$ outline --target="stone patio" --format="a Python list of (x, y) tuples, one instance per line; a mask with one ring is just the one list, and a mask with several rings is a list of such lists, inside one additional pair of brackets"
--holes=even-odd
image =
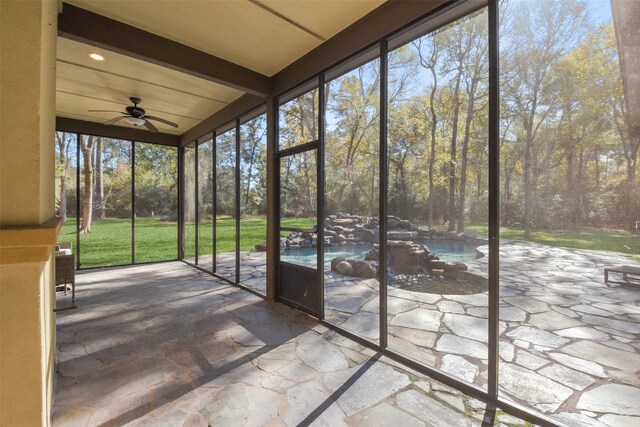
[[(634, 263), (620, 254), (559, 248), (527, 242), (503, 242), (501, 246), (500, 351), (500, 389), (504, 397), (532, 406), (568, 424), (577, 426), (640, 425), (640, 355), (640, 287), (603, 285), (603, 270), (605, 266)], [(396, 351), (443, 370), (465, 381), (487, 387), (487, 317), (488, 293), (465, 295), (444, 295), (414, 292), (390, 287), (388, 291), (389, 346)], [(325, 275), (326, 319), (352, 332), (373, 340), (378, 338), (378, 280), (341, 276), (328, 271)], [(466, 262), (471, 273), (486, 277), (488, 257)], [(487, 246), (478, 249), (486, 254)]]
[(307, 316), (280, 304), (272, 304), (179, 262), (86, 272), (78, 275), (78, 309), (57, 313), (57, 368), (53, 415), (56, 426), (100, 425), (227, 426), (361, 425), (366, 426), (436, 426), (525, 425), (524, 421), (499, 411), (485, 411), (484, 404), (415, 372), (410, 371), (322, 326)]
[[(571, 426), (596, 426), (640, 425), (640, 286), (603, 285), (603, 267), (624, 264), (639, 265), (621, 255), (610, 253), (552, 247), (529, 242), (503, 241), (501, 245), (500, 352), (500, 391), (504, 397), (537, 409)], [(416, 292), (389, 287), (388, 294), (389, 346), (400, 353), (447, 372), (467, 382), (486, 388), (488, 362), (487, 333), (488, 294), (446, 295)], [(379, 315), (378, 280), (343, 276), (327, 271), (325, 275), (325, 319), (330, 322), (372, 341), (378, 341)], [(241, 283), (263, 294), (265, 287), (265, 253), (241, 253)], [(219, 254), (219, 272), (232, 278), (236, 260), (232, 254)], [(486, 278), (487, 256), (467, 262), (470, 272)], [(487, 254), (485, 246), (477, 249)]]
[[(263, 295), (266, 295), (266, 252), (240, 252), (240, 284), (249, 288)], [(221, 276), (233, 281), (235, 280), (235, 253), (219, 253), (217, 256), (217, 273)], [(199, 267), (212, 271), (212, 255), (199, 256)], [(195, 264), (195, 258), (190, 258), (186, 260)]]

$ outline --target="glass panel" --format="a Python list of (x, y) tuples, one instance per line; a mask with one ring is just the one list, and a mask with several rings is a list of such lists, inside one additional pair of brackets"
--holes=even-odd
[(135, 231), (134, 239), (135, 257), (136, 263), (167, 260), (173, 260), (177, 258), (177, 217), (178, 213), (177, 148), (136, 142), (135, 147)]
[(325, 149), (325, 214), (325, 245), (324, 249), (325, 273), (325, 319), (349, 331), (374, 341), (379, 341), (379, 282), (377, 276), (377, 258), (370, 256), (375, 253), (374, 244), (379, 241), (379, 150), (380, 60), (376, 59), (326, 84), (325, 89), (327, 99)]
[(240, 126), (240, 208), (241, 212), (240, 229), (241, 262), (240, 269), (240, 283), (266, 295), (266, 148), (266, 115), (264, 114)]
[(640, 53), (640, 2), (599, 0), (576, 1), (524, 0), (500, 2), (501, 88), (501, 198), (500, 318), (506, 325), (500, 341), (500, 389), (502, 396), (538, 409), (567, 424), (637, 425), (640, 384), (637, 377), (640, 364), (640, 289), (637, 275), (611, 271), (606, 284), (605, 269), (625, 265), (628, 271), (640, 272), (640, 250), (637, 158), (640, 145), (640, 85), (637, 76)]
[(80, 141), (83, 179), (81, 185), (82, 220), (80, 226), (80, 242), (81, 246), (80, 261), (83, 268), (130, 264), (132, 259), (131, 231), (131, 142), (101, 137), (82, 135)]
[(196, 170), (195, 143), (185, 147), (184, 156), (184, 247), (184, 259), (195, 264), (196, 207)]
[(236, 281), (236, 213), (235, 209), (236, 193), (236, 132), (234, 128), (216, 137), (216, 257), (216, 272), (229, 280)]
[(389, 347), (412, 358), (445, 371), (461, 380), (486, 388), (488, 322), (487, 243), (485, 239), (488, 211), (487, 207), (488, 31), (488, 16), (485, 8), (400, 47), (389, 53), (388, 177), (388, 247), (388, 339)]
[(198, 145), (198, 253), (198, 265), (208, 270), (212, 271), (213, 267), (213, 231), (212, 227), (213, 221), (213, 160), (213, 140), (210, 139)]
[(71, 243), (72, 252), (75, 257), (76, 251), (77, 211), (76, 199), (77, 195), (76, 189), (77, 181), (77, 135), (74, 133), (56, 132), (56, 214), (63, 219), (64, 223), (62, 228), (58, 237), (58, 243)]
[(311, 142), (318, 139), (318, 89), (316, 88), (284, 104), (279, 107), (279, 147), (281, 150), (305, 143)]
[(317, 220), (317, 181), (316, 150), (313, 150), (281, 158), (280, 167), (280, 227), (296, 228), (298, 231), (281, 230), (280, 243), (280, 260), (313, 268), (317, 268), (317, 262), (316, 235), (315, 231)]

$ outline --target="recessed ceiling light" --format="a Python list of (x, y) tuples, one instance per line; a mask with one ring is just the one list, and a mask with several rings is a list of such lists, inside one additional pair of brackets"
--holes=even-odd
[(98, 53), (92, 52), (93, 53), (89, 53), (89, 57), (94, 60), (97, 61), (104, 61), (104, 57)]

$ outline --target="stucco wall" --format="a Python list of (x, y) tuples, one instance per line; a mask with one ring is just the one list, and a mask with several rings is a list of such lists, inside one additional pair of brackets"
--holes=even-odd
[[(55, 329), (52, 249), (55, 239), (51, 232), (41, 231), (37, 228), (54, 216), (55, 169), (55, 64), (58, 2), (54, 0), (2, 0), (0, 6), (0, 63), (2, 71), (0, 85), (0, 394), (0, 425), (23, 426), (49, 425), (55, 362)], [(9, 246), (6, 236), (7, 227), (37, 229), (30, 237)], [(6, 255), (20, 253), (20, 260)]]

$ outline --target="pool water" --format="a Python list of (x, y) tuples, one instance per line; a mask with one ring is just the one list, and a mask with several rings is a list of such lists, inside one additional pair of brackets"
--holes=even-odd
[[(416, 239), (414, 243), (425, 245), (442, 260), (452, 262), (462, 262), (478, 258), (480, 255), (476, 249), (479, 245), (474, 243), (451, 240), (434, 240)], [(372, 244), (358, 246), (329, 246), (325, 247), (325, 270), (330, 270), (331, 260), (338, 257), (343, 257), (349, 259), (364, 259), (365, 255), (373, 248)], [(316, 247), (300, 248), (281, 251), (280, 257), (282, 261), (297, 264), (312, 266), (316, 267), (317, 263)]]

